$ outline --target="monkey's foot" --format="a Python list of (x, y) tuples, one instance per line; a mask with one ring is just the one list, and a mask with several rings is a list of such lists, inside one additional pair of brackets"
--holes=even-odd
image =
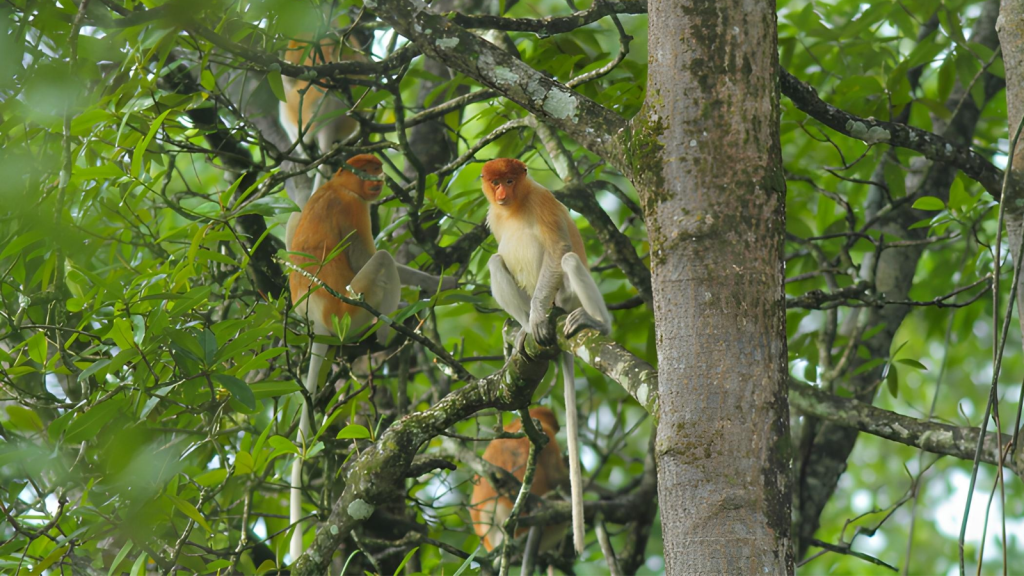
[(528, 331), (524, 328), (518, 332), (515, 341), (514, 348), (521, 356), (530, 361), (534, 358), (529, 354), (527, 352), (525, 348), (525, 341)]
[(582, 330), (588, 328), (597, 330), (603, 334), (607, 333), (606, 327), (599, 321), (594, 318), (582, 307), (575, 310), (569, 314), (566, 320), (564, 328), (564, 334), (566, 338), (570, 338)]

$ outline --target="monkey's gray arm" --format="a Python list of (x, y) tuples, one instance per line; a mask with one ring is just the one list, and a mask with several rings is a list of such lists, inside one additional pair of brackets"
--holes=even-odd
[(445, 277), (442, 279), (435, 275), (412, 268), (401, 264), (397, 264), (399, 278), (402, 285), (409, 286), (417, 286), (432, 294), (436, 293), (440, 283), (440, 290), (449, 290), (457, 287), (457, 280), (453, 277)]
[(491, 290), (493, 296), (500, 306), (525, 328), (529, 325), (530, 297), (517, 284), (509, 271), (500, 255), (495, 254), (490, 259), (488, 263), (491, 279)]
[[(539, 344), (545, 346), (554, 344), (556, 340), (555, 330), (547, 318), (548, 313), (553, 305), (555, 297), (563, 283), (563, 272), (561, 262), (561, 254), (545, 253), (544, 259), (535, 291), (530, 302), (529, 325), (529, 332)], [(567, 245), (562, 253), (570, 251)]]

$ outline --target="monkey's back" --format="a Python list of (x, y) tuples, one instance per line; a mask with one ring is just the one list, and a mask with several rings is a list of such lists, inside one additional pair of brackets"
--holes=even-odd
[[(488, 551), (500, 545), (503, 538), (501, 526), (510, 514), (513, 503), (508, 497), (500, 496), (486, 478), (478, 477), (472, 494), (470, 511), (474, 529)], [(566, 482), (568, 473), (562, 458), (560, 448), (555, 436), (559, 428), (553, 412), (545, 407), (536, 407), (530, 410), (530, 416), (541, 421), (542, 429), (549, 441), (539, 455), (530, 493), (541, 497)], [(497, 439), (490, 442), (483, 456), (484, 460), (509, 472), (521, 482), (524, 478), (529, 456), (530, 442), (527, 437), (513, 439)], [(566, 528), (565, 523), (545, 527), (541, 548), (546, 551), (559, 541)], [(519, 432), (522, 428), (522, 421), (516, 420), (503, 428), (508, 432)], [(524, 533), (527, 529), (521, 528), (516, 534)]]
[[(348, 295), (347, 288), (358, 271), (353, 269), (351, 254), (358, 252), (367, 259), (376, 252), (370, 227), (368, 207), (355, 195), (342, 187), (336, 178), (325, 184), (310, 200), (302, 212), (291, 246), (291, 251), (308, 254), (314, 258), (295, 254), (289, 256), (292, 262), (315, 276), (327, 286), (344, 295)], [(331, 324), (330, 315), (340, 316), (351, 311), (350, 306), (323, 290), (316, 291), (300, 303), (301, 299), (310, 291), (311, 281), (297, 271), (292, 271), (289, 278), (292, 301), (299, 313), (328, 328)], [(347, 245), (336, 256), (321, 264), (338, 246)]]

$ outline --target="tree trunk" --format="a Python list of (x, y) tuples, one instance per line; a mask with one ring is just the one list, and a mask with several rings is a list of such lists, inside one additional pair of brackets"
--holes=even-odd
[[(1005, 72), (1008, 127), (1008, 138), (1011, 142), (1024, 113), (1024, 0), (1010, 0), (1001, 3), (999, 20), (997, 25), (999, 38), (1003, 54)], [(1019, 261), (1024, 234), (1024, 187), (1024, 142), (1018, 140), (1013, 156), (1010, 176), (1002, 201), (1008, 242), (1014, 261)], [(1018, 306), (1024, 306), (1024, 287), (1018, 287), (1016, 298)], [(1024, 314), (1018, 313), (1021, 328), (1024, 332)]]
[(772, 574), (793, 572), (793, 555), (790, 532), (788, 407), (786, 397), (787, 362), (783, 284), (783, 258), (785, 188), (779, 143), (779, 102), (775, 2), (732, 0), (721, 2), (650, 2), (649, 84), (646, 107), (635, 122), (631, 159), (645, 209), (650, 234), (661, 395), (657, 447), (658, 480), (667, 573)]

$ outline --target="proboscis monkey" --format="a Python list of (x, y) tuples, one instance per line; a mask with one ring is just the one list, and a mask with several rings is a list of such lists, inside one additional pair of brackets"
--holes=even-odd
[[(565, 323), (565, 333), (568, 338), (583, 328), (593, 328), (606, 335), (611, 329), (611, 317), (599, 289), (590, 274), (583, 242), (579, 230), (566, 209), (549, 191), (528, 176), (526, 164), (516, 159), (503, 158), (487, 162), (482, 168), (482, 188), (489, 202), (487, 221), (498, 243), (498, 252), (489, 259), (492, 293), (498, 304), (523, 326), (516, 344), (520, 349), (527, 331), (541, 346), (555, 343), (557, 335), (546, 317), (553, 304), (570, 312)], [(578, 553), (583, 552), (584, 528), (573, 355), (564, 351), (562, 355), (572, 504), (574, 546)]]
[[(303, 143), (307, 145), (316, 142), (319, 154), (326, 154), (335, 142), (347, 140), (359, 132), (359, 123), (354, 117), (336, 112), (346, 107), (340, 98), (328, 95), (324, 88), (309, 81), (282, 76), (282, 81), (287, 101), (279, 103), (279, 119), (291, 142), (298, 140), (301, 134)], [(294, 65), (315, 66), (338, 61), (339, 47), (342, 61), (362, 61), (366, 59), (357, 49), (340, 43), (334, 38), (325, 38), (315, 43), (311, 34), (303, 34), (299, 40), (290, 40), (283, 59)], [(290, 242), (299, 218), (299, 213), (293, 213), (288, 220), (285, 236), (286, 247), (290, 249)], [(324, 181), (319, 168), (315, 174), (311, 194), (319, 189)]]
[[(502, 544), (503, 537), (501, 526), (508, 517), (514, 505), (513, 501), (506, 496), (498, 493), (490, 482), (480, 476), (472, 494), (470, 513), (475, 531), (482, 540), (484, 547), (489, 551)], [(547, 407), (535, 407), (528, 412), (532, 419), (540, 421), (542, 430), (548, 436), (548, 442), (538, 455), (535, 473), (531, 489), (532, 494), (542, 496), (565, 483), (568, 474), (555, 435), (559, 429), (554, 413)], [(528, 461), (531, 440), (525, 437), (514, 439), (497, 439), (490, 442), (483, 455), (484, 460), (512, 473), (519, 481), (523, 481)], [(538, 549), (543, 551), (553, 548), (561, 539), (567, 525), (559, 524), (544, 527)], [(519, 432), (522, 428), (522, 420), (515, 420), (504, 428), (506, 432)], [(526, 532), (524, 528), (517, 531), (517, 535)]]
[[(401, 285), (418, 286), (430, 290), (455, 288), (455, 278), (442, 278), (395, 263), (389, 252), (376, 250), (370, 224), (370, 204), (382, 194), (383, 182), (363, 179), (343, 167), (310, 198), (298, 221), (292, 241), (290, 260), (296, 265), (308, 271), (329, 287), (343, 294), (361, 294), (373, 308), (389, 316), (398, 308)], [(323, 290), (311, 290), (312, 281), (295, 270), (289, 276), (291, 297), (298, 313), (310, 320), (316, 335), (330, 335), (333, 331), (332, 317), (350, 316), (350, 334), (357, 334), (374, 319), (365, 309), (347, 304)], [(305, 387), (310, 396), (316, 391), (318, 377), (328, 345), (314, 342)], [(290, 522), (297, 523), (301, 515), (301, 462), (298, 458), (293, 466), (291, 480)], [(382, 162), (373, 155), (363, 154), (347, 159), (347, 165), (372, 176), (382, 175)], [(302, 552), (302, 527), (297, 525), (291, 541), (290, 553), (294, 561)], [(310, 439), (309, 409), (303, 404), (299, 428), (300, 440)], [(377, 328), (378, 341), (383, 344), (390, 330), (386, 324)], [(330, 257), (340, 245), (345, 248)]]
[[(398, 307), (401, 287), (397, 265), (388, 252), (376, 250), (370, 224), (370, 204), (382, 194), (383, 182), (363, 179), (342, 167), (309, 201), (301, 214), (291, 248), (295, 252), (308, 254), (316, 259), (293, 253), (289, 258), (296, 265), (310, 272), (326, 285), (343, 294), (361, 293), (367, 303), (384, 314), (391, 315)], [(333, 333), (332, 315), (341, 318), (347, 314), (351, 320), (351, 333), (356, 334), (374, 318), (366, 310), (345, 303), (323, 290), (311, 290), (312, 281), (295, 270), (289, 276), (291, 297), (298, 313), (310, 319), (315, 335), (328, 335)], [(290, 521), (296, 525), (290, 545), (290, 553), (294, 562), (303, 552), (301, 519), (301, 459), (296, 459), (291, 473)], [(310, 396), (316, 392), (317, 380), (328, 345), (314, 342), (305, 387)], [(382, 174), (382, 161), (369, 154), (355, 156), (347, 161), (348, 165), (374, 176)], [(310, 421), (308, 408), (304, 402), (300, 419), (299, 436), (304, 443), (310, 439)], [(383, 344), (388, 332), (387, 325), (378, 327), (377, 338)], [(339, 245), (346, 246), (325, 262)]]

